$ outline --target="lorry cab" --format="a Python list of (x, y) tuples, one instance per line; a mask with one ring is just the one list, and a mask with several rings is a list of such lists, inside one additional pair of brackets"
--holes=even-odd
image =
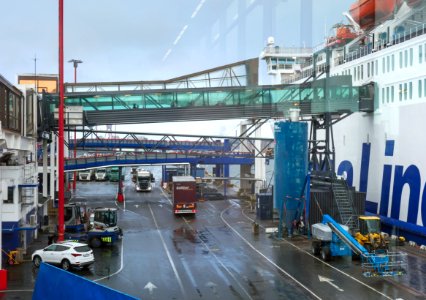
[(137, 192), (142, 191), (146, 191), (150, 192), (152, 189), (152, 179), (153, 177), (151, 172), (143, 169), (141, 169), (137, 171), (136, 177), (135, 188)]
[(98, 168), (97, 170), (96, 168), (95, 175), (96, 181), (103, 181), (107, 180), (107, 169), (105, 168)]
[(110, 173), (109, 177), (110, 181), (119, 181), (119, 176), (120, 170), (119, 172), (119, 167), (113, 167), (110, 169)]
[(92, 168), (87, 170), (83, 170), (78, 172), (79, 180), (82, 181), (91, 181), (93, 179), (94, 175)]

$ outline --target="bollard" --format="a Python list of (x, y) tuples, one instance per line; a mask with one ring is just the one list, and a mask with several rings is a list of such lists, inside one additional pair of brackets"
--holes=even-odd
[(255, 222), (254, 221), (252, 225), (253, 227), (253, 234), (258, 235), (259, 233), (259, 224)]
[(7, 270), (5, 269), (0, 269), (0, 290), (3, 291), (7, 289)]

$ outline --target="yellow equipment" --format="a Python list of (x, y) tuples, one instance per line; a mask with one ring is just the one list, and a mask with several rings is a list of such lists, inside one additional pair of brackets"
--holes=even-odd
[(375, 216), (359, 216), (359, 231), (355, 235), (355, 239), (369, 252), (380, 250), (388, 250), (389, 242), (381, 231), (381, 222), (379, 217)]

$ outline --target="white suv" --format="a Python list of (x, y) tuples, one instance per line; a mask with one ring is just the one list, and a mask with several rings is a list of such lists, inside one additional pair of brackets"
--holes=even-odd
[(68, 241), (65, 241), (52, 244), (43, 249), (37, 250), (32, 254), (32, 260), (35, 267), (39, 267), (42, 261), (44, 262), (61, 266), (63, 270), (68, 270), (72, 267), (81, 268), (88, 268), (95, 261), (92, 249), (86, 244)]

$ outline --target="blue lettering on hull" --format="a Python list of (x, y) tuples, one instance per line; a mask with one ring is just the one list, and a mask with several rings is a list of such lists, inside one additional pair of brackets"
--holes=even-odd
[[(414, 165), (410, 165), (406, 168), (400, 165), (393, 166), (385, 163), (383, 167), (382, 179), (379, 214), (384, 217), (382, 221), (384, 222), (385, 228), (398, 228), (401, 235), (405, 231), (412, 239), (419, 243), (426, 244), (426, 227), (417, 225), (417, 218), (420, 204), (421, 180), (421, 176), (418, 167)], [(368, 184), (368, 176), (370, 164), (371, 143), (362, 143), (359, 189), (362, 192), (367, 192)], [(346, 175), (346, 179), (349, 186), (353, 186), (353, 178), (354, 170), (353, 165), (349, 160), (344, 160), (339, 165), (337, 171), (337, 175)], [(400, 221), (401, 198), (404, 187), (409, 187), (409, 193), (407, 222)], [(423, 224), (426, 224), (426, 184), (424, 185), (421, 201), (421, 219)], [(386, 142), (384, 155), (388, 157), (393, 157), (395, 146), (395, 140), (387, 140)], [(378, 203), (366, 200), (366, 211), (377, 215), (378, 209)], [(390, 217), (388, 216), (390, 196), (391, 188), (392, 194)]]

